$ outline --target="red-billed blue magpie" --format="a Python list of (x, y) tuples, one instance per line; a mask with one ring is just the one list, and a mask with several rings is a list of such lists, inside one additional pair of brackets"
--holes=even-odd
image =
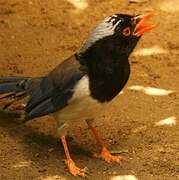
[(104, 19), (96, 28), (92, 33), (89, 38), (80, 50), (60, 64), (46, 76), (33, 78), (29, 77), (0, 77), (0, 94), (7, 94), (6, 98), (14, 98), (17, 100), (28, 95), (28, 100), (25, 107), (26, 119), (27, 120), (46, 115), (52, 115), (58, 122), (58, 133), (63, 145), (66, 158), (66, 163), (70, 172), (75, 176), (85, 176), (86, 169), (82, 169), (76, 166), (69, 153), (65, 137), (68, 128), (72, 123), (85, 120), (95, 136), (101, 148), (99, 156), (108, 162), (114, 161), (119, 163), (123, 158), (119, 156), (112, 156), (105, 146), (97, 131), (92, 125), (92, 121), (99, 112), (102, 112), (112, 99), (120, 92), (127, 82), (130, 74), (130, 67), (128, 58), (138, 42), (141, 36), (146, 32), (154, 28), (157, 25), (152, 25), (146, 24), (146, 20), (155, 15), (154, 13), (147, 13), (149, 14), (133, 16), (124, 14), (115, 14)]

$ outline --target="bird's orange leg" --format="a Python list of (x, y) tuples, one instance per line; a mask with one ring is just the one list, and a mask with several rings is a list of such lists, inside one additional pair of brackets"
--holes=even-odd
[(105, 146), (105, 145), (99, 134), (96, 130), (91, 124), (87, 122), (87, 123), (89, 127), (93, 133), (95, 137), (101, 148), (101, 152), (99, 153), (94, 153), (94, 157), (101, 158), (105, 160), (107, 162), (122, 162), (120, 161), (125, 159), (124, 158), (120, 156), (114, 156), (110, 154), (110, 153)]
[(85, 177), (86, 168), (84, 168), (82, 169), (76, 166), (70, 155), (67, 144), (66, 139), (64, 135), (63, 135), (60, 137), (63, 145), (66, 158), (66, 163), (69, 170), (72, 175), (76, 176), (80, 176)]

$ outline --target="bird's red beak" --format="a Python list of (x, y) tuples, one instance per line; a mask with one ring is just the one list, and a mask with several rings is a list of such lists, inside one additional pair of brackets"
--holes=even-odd
[(159, 14), (153, 13), (147, 13), (147, 14), (136, 16), (134, 18), (134, 22), (136, 22), (136, 24), (133, 35), (138, 36), (138, 37), (144, 34), (144, 33), (149, 31), (153, 29), (159, 25), (153, 24), (146, 24), (146, 21), (151, 18), (156, 16)]

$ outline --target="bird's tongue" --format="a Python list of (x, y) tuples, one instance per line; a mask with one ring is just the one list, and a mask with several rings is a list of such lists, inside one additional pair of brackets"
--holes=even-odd
[(134, 31), (134, 35), (136, 36), (140, 36), (144, 34), (144, 33), (149, 31), (155, 28), (156, 27), (158, 26), (155, 24), (147, 24), (146, 21), (151, 18), (155, 16), (157, 16), (157, 14), (155, 13), (148, 13), (146, 14), (137, 16), (133, 19), (135, 19), (137, 23)]

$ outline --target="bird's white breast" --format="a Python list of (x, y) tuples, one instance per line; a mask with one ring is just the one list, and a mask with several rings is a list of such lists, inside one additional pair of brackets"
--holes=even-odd
[(59, 121), (75, 121), (84, 120), (90, 118), (94, 118), (99, 115), (103, 112), (105, 105), (105, 103), (101, 103), (94, 99), (90, 96), (89, 84), (89, 80), (87, 76), (84, 76), (76, 85), (74, 88), (74, 93), (72, 97), (68, 102), (68, 105), (64, 108), (60, 110), (60, 111), (56, 113), (56, 117), (57, 117)]
[(89, 83), (89, 78), (87, 76), (83, 76), (85, 77), (81, 78), (74, 88), (74, 93), (72, 97), (69, 102), (70, 103), (74, 103), (72, 102), (82, 98), (89, 96), (90, 96)]

